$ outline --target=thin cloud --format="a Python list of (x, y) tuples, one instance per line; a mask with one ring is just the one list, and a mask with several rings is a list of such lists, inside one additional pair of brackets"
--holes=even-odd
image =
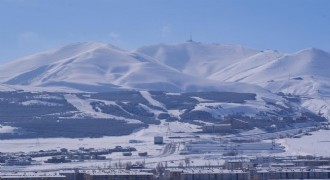
[(121, 36), (119, 34), (114, 32), (111, 32), (108, 34), (110, 38), (115, 39), (117, 39)]
[(18, 45), (21, 47), (28, 47), (32, 45), (33, 46), (40, 45), (42, 43), (42, 39), (40, 35), (34, 32), (24, 32), (18, 35)]
[(172, 33), (172, 28), (168, 25), (164, 25), (166, 26), (163, 26), (161, 30), (161, 34), (163, 37), (167, 37), (168, 36)]

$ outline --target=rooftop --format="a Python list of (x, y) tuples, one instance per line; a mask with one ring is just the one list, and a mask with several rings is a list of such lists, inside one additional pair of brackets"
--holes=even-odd
[(138, 170), (117, 170), (111, 169), (113, 170), (95, 170), (83, 171), (81, 172), (86, 174), (93, 175), (101, 175), (99, 176), (104, 175), (153, 175), (152, 173), (142, 172)]
[(182, 169), (178, 168), (176, 169), (167, 169), (168, 171), (173, 172), (182, 172), (184, 174), (210, 174), (231, 173), (247, 173), (241, 170), (231, 170), (216, 168), (188, 168)]

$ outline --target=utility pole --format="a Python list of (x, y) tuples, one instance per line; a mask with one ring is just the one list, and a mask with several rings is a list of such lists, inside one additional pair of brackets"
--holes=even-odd
[(34, 145), (39, 146), (40, 145), (39, 138), (36, 139), (36, 144)]

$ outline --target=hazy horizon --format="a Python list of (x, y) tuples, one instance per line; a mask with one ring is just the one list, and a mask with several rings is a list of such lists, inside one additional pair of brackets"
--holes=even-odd
[(330, 37), (328, 33), (330, 29), (330, 13), (328, 9), (330, 2), (325, 0), (315, 1), (304, 0), (280, 1), (273, 0), (265, 2), (260, 0), (246, 1), (241, 0), (229, 1), (203, 1), (199, 0), (193, 1), (152, 1), (148, 0), (134, 1), (107, 1), (103, 0), (89, 1), (66, 1), (62, 0), (52, 1), (32, 0), (28, 1), (20, 0), (0, 1), (0, 16), (2, 24), (0, 31), (0, 38), (2, 42), (0, 46), (0, 64), (28, 55), (42, 51), (59, 47), (76, 42), (97, 41), (109, 43), (122, 48), (131, 50), (141, 46), (162, 43), (176, 43), (185, 42), (192, 35), (195, 41), (206, 43), (237, 44), (261, 50), (272, 49), (284, 52), (293, 52), (312, 47), (330, 51)]

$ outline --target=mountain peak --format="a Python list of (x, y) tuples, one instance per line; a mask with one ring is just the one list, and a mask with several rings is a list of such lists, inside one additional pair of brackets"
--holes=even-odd
[(312, 47), (310, 48), (308, 48), (298, 51), (297, 54), (301, 53), (305, 53), (320, 54), (329, 54), (329, 52), (325, 51), (324, 50)]
[(102, 48), (106, 48), (110, 49), (119, 50), (121, 51), (123, 49), (120, 49), (120, 48), (110, 44), (102, 42), (76, 42), (78, 43), (73, 43), (62, 47), (57, 50), (59, 51), (63, 50), (78, 51), (82, 52), (84, 51), (93, 50)]
[(152, 57), (160, 62), (180, 71), (190, 75), (201, 77), (206, 77), (209, 73), (214, 73), (227, 66), (240, 60), (256, 54), (261, 51), (249, 48), (239, 45), (232, 45), (214, 44), (195, 42), (182, 42), (184, 43), (172, 44), (162, 44), (147, 46), (142, 47), (135, 50), (135, 51)]
[(325, 61), (330, 62), (330, 53), (326, 51), (316, 48), (309, 48), (296, 52), (298, 53), (293, 54), (293, 56), (296, 55), (302, 58), (309, 58), (310, 60), (315, 62), (316, 61), (320, 62)]

